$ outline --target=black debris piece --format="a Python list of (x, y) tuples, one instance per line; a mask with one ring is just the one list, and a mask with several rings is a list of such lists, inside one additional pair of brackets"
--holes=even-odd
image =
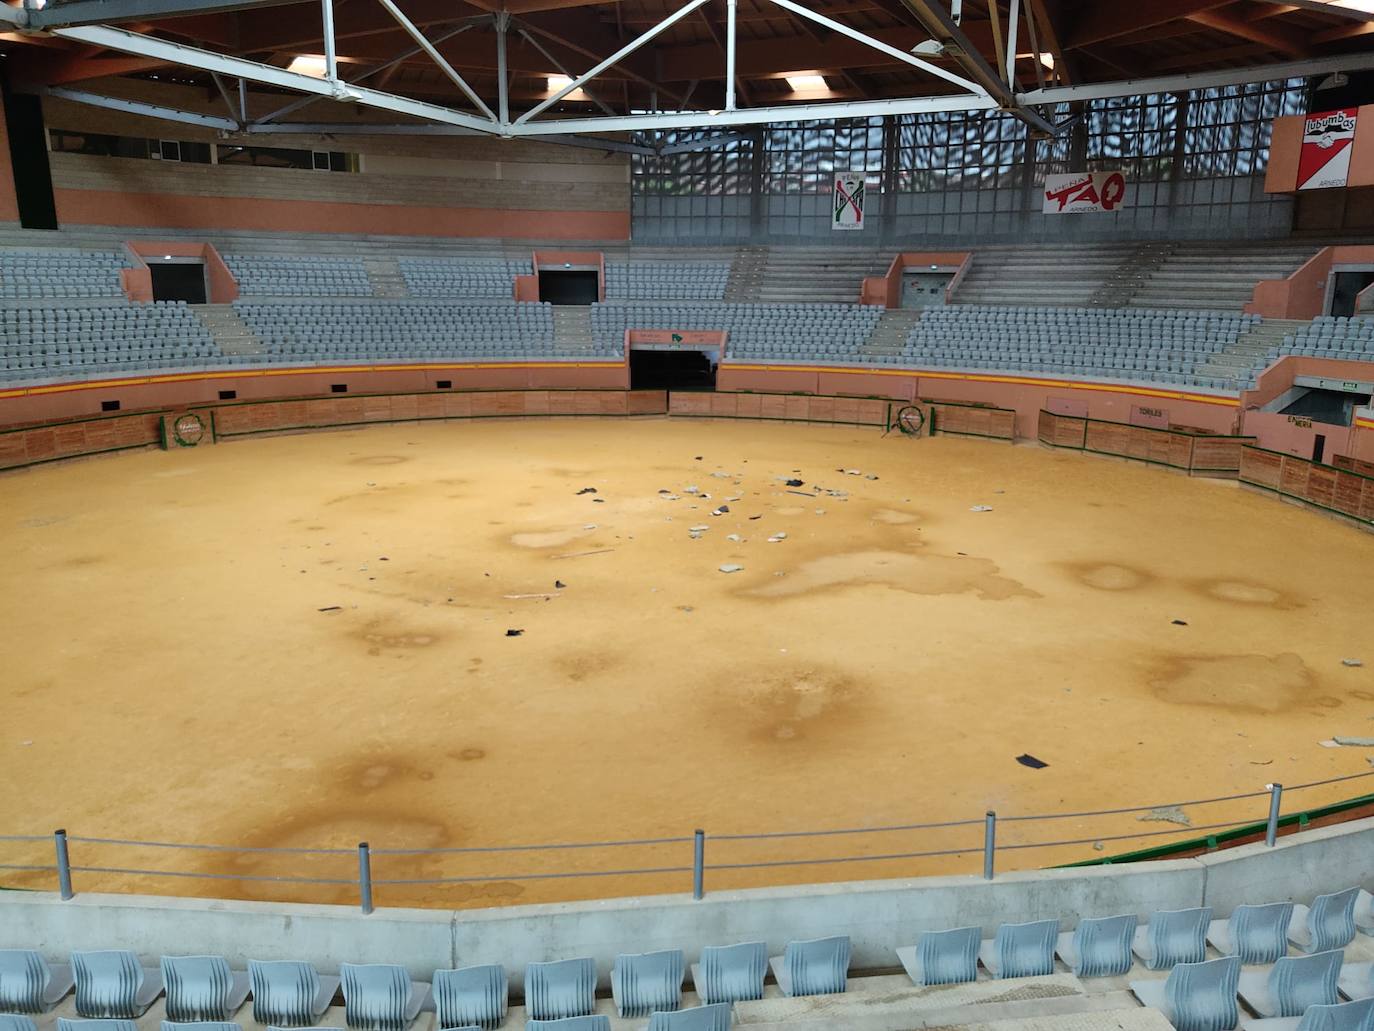
[(789, 490), (785, 492), (802, 496), (809, 497), (813, 498), (819, 496), (814, 493), (810, 493), (802, 491), (794, 490)]
[(505, 633), (505, 637), (518, 637), (523, 635), (524, 631), (523, 629), (507, 629)]
[(1032, 769), (1042, 769), (1048, 766), (1049, 764), (1027, 753), (1016, 757), (1016, 761), (1022, 765)]
[(593, 503), (604, 503), (604, 499), (600, 498), (594, 498), (592, 499)]
[(1188, 624), (1185, 620), (1175, 619), (1171, 621), (1172, 625), (1181, 626), (1187, 626)]
[(583, 488), (576, 492), (577, 497), (578, 496), (597, 493), (597, 489), (589, 486)]
[(754, 515), (747, 518), (752, 521), (761, 519), (763, 515)]
[(335, 605), (320, 608), (316, 610), (322, 613), (338, 611), (342, 610), (342, 606)]
[(788, 487), (800, 487), (804, 485), (804, 481), (796, 478), (792, 478), (785, 481)]
[(556, 589), (563, 589), (567, 585), (560, 580), (556, 580), (554, 585)]

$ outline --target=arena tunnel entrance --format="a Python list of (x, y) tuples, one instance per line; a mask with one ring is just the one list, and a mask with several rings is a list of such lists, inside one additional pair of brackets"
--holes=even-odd
[(599, 300), (600, 293), (599, 272), (594, 269), (542, 269), (538, 271), (539, 300), (556, 305), (580, 305), (589, 306)]
[(717, 352), (682, 348), (659, 348), (639, 346), (631, 348), (629, 353), (631, 389), (659, 389), (693, 391), (714, 391), (716, 386)]
[(203, 261), (196, 258), (178, 258), (169, 256), (160, 260), (148, 260), (148, 266), (151, 278), (152, 293), (154, 301), (183, 301), (189, 304), (207, 304), (206, 268)]

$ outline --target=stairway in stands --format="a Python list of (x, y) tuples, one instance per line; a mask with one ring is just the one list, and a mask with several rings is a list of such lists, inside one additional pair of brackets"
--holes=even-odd
[(773, 303), (815, 303), (820, 302), (858, 304), (864, 277), (886, 274), (896, 249), (879, 250), (866, 248), (789, 246), (768, 248), (756, 296), (741, 299)]
[(553, 305), (554, 339), (556, 353), (563, 355), (579, 355), (585, 353), (590, 356), (595, 347), (590, 318), (591, 308), (585, 305)]
[(890, 309), (885, 311), (873, 331), (860, 347), (859, 354), (867, 356), (884, 356), (901, 354), (912, 329), (923, 313), (919, 310), (901, 309)]
[(756, 300), (759, 295), (768, 258), (768, 247), (741, 247), (736, 251), (732, 261), (730, 274), (723, 299), (728, 302), (746, 302)]
[(1172, 252), (1154, 271), (1132, 298), (1130, 304), (1135, 307), (1190, 308), (1206, 310), (1240, 310), (1251, 300), (1255, 285), (1261, 280), (1286, 278), (1314, 255), (1322, 245), (1273, 241), (1248, 243), (1204, 242), (1177, 244)]
[(1176, 248), (1177, 244), (1169, 242), (1153, 242), (1139, 245), (1134, 252), (1115, 268), (1091, 298), (1088, 307), (1119, 308), (1128, 306), (1134, 297)]
[(192, 310), (213, 336), (216, 346), (226, 355), (242, 355), (261, 354), (265, 350), (260, 339), (240, 318), (231, 305), (226, 304), (191, 305)]
[(1043, 306), (1111, 306), (1108, 285), (1117, 270), (1135, 260), (1141, 247), (1140, 243), (1096, 243), (1091, 244), (988, 247), (976, 249), (972, 266), (956, 290), (956, 301), (961, 304)]
[(1199, 375), (1221, 377), (1231, 380), (1237, 389), (1247, 389), (1251, 379), (1269, 364), (1269, 354), (1281, 345), (1284, 335), (1292, 334), (1309, 323), (1301, 320), (1267, 319), (1257, 324), (1220, 352), (1214, 354), (1196, 370)]
[(369, 257), (364, 259), (364, 265), (371, 285), (373, 297), (390, 298), (405, 298), (409, 296), (409, 292), (395, 257)]

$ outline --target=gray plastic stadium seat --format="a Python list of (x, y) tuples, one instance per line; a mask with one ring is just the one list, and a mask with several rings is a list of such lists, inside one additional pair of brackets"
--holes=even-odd
[(1280, 958), (1269, 970), (1243, 971), (1238, 982), (1238, 993), (1250, 1008), (1263, 1017), (1300, 1017), (1310, 1005), (1333, 1005), (1337, 1000), (1337, 985), (1344, 953), (1337, 949), (1305, 956)]
[(452, 1028), (476, 1026), (491, 1030), (500, 1027), (505, 1021), (508, 1008), (508, 977), (502, 965), (481, 965), (434, 972), (433, 995), (439, 1028)]
[(703, 948), (699, 963), (692, 965), (692, 978), (695, 991), (704, 1003), (713, 1004), (761, 999), (768, 966), (767, 944), (759, 941), (726, 946), (708, 946)]
[(647, 1031), (731, 1031), (732, 1023), (732, 1006), (726, 1003), (718, 1003), (682, 1009), (671, 1012), (654, 1012), (651, 1016)]
[(914, 984), (925, 986), (971, 982), (977, 979), (978, 951), (981, 939), (981, 928), (977, 926), (922, 933), (915, 946), (900, 947), (896, 950), (899, 959)]
[(770, 958), (770, 965), (775, 979), (783, 995), (790, 997), (843, 993), (847, 986), (847, 974), (850, 958), (850, 940), (848, 936), (837, 936), (819, 939), (787, 942), (783, 956)]
[(233, 1021), (191, 1021), (181, 1022), (169, 1020), (162, 1020), (159, 1031), (243, 1031), (238, 1023)]
[(1045, 975), (1054, 971), (1054, 952), (1058, 934), (1058, 920), (1044, 920), (1017, 924), (1001, 924), (992, 940), (983, 940), (979, 950), (979, 958), (995, 979), (1001, 979)]
[(348, 1027), (357, 1031), (402, 1031), (413, 1021), (429, 998), (430, 984), (412, 981), (405, 967), (387, 964), (357, 964), (343, 963), (340, 968), (342, 989), (345, 1003), (345, 1021)]
[(268, 1025), (267, 1031), (344, 1031), (346, 1029), (332, 1026), (287, 1027), (275, 1025)]
[(58, 1018), (56, 1023), (58, 1031), (137, 1031), (137, 1025), (134, 1020), (125, 1018), (102, 1018), (80, 1019)]
[(526, 1023), (526, 1031), (611, 1031), (610, 1017), (604, 1015), (582, 1015), (573, 1017), (549, 1019), (529, 1019)]
[(160, 969), (142, 967), (133, 953), (125, 950), (73, 952), (71, 956), (75, 980), (75, 1000), (77, 1013), (86, 1018), (132, 1019), (142, 1015), (161, 992), (163, 987)]
[(1206, 957), (1206, 938), (1212, 911), (1209, 906), (1195, 909), (1156, 912), (1151, 915), (1147, 926), (1137, 928), (1134, 934), (1132, 948), (1149, 970), (1167, 969), (1178, 963), (1199, 963)]
[(1239, 957), (1224, 957), (1215, 960), (1175, 965), (1166, 979), (1130, 981), (1130, 990), (1143, 1005), (1161, 1010), (1177, 1031), (1232, 1031), (1238, 1022), (1237, 985), (1241, 970)]
[(1228, 920), (1212, 920), (1205, 938), (1222, 954), (1239, 956), (1243, 964), (1271, 964), (1286, 954), (1288, 946), (1287, 935), (1293, 911), (1292, 903), (1274, 903), (1261, 905), (1238, 905)]
[(245, 1000), (250, 987), (248, 972), (233, 972), (222, 957), (212, 956), (165, 957), (161, 958), (161, 971), (166, 990), (166, 1014), (169, 1021), (178, 1022), (229, 1021)]
[(1133, 964), (1131, 945), (1139, 920), (1134, 914), (1125, 915), (1081, 920), (1074, 931), (1060, 933), (1057, 938), (1056, 953), (1078, 977), (1096, 977), (1126, 974)]
[(588, 957), (561, 961), (527, 964), (524, 986), (526, 1011), (532, 1021), (545, 1021), (593, 1014), (595, 1007), (596, 973), (594, 960)]
[(320, 977), (311, 964), (295, 961), (263, 961), (249, 960), (249, 968), (253, 1000), (253, 1018), (257, 1023), (285, 1027), (310, 1027), (328, 1008), (339, 985), (338, 977)]
[(1356, 932), (1354, 914), (1359, 888), (1351, 888), (1340, 892), (1317, 896), (1310, 907), (1295, 903), (1287, 939), (1303, 952), (1310, 953), (1345, 947), (1352, 941)]
[(0, 949), (0, 1011), (15, 1013), (42, 1013), (57, 1004), (72, 988), (74, 979), (70, 965), (49, 965), (36, 951), (19, 949)]
[(36, 1026), (31, 1018), (24, 1015), (0, 1013), (0, 1031), (36, 1031)]
[(685, 960), (681, 950), (668, 950), (643, 954), (622, 954), (617, 956), (611, 972), (612, 993), (620, 1017), (646, 1016), (655, 1011), (671, 1011), (679, 1008), (685, 969)]
[(1241, 1031), (1374, 1031), (1374, 998), (1330, 1005), (1315, 1005), (1308, 1008), (1300, 1018), (1261, 1018), (1242, 1021)]

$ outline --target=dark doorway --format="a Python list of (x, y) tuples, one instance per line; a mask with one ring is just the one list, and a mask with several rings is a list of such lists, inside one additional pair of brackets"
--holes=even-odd
[(591, 305), (599, 300), (599, 273), (594, 270), (541, 270), (539, 274), (539, 300), (556, 305)]
[(657, 350), (631, 348), (630, 356), (631, 389), (667, 389), (701, 391), (714, 391), (716, 383), (716, 366), (711, 353), (685, 349)]
[(28, 229), (57, 230), (58, 224), (49, 164), (47, 144), (40, 98), (34, 95), (11, 93), (6, 83), (3, 100), (8, 132), (13, 178), (21, 227)]
[(1336, 316), (1351, 316), (1356, 314), (1356, 302), (1358, 294), (1374, 281), (1374, 270), (1367, 271), (1335, 272), (1330, 314)]
[(1319, 463), (1323, 461), (1326, 438), (1324, 434), (1316, 434), (1314, 437), (1314, 442), (1312, 460)]
[(189, 263), (154, 263), (149, 265), (152, 281), (153, 298), (157, 301), (184, 301), (190, 304), (206, 304), (205, 272), (203, 262)]

